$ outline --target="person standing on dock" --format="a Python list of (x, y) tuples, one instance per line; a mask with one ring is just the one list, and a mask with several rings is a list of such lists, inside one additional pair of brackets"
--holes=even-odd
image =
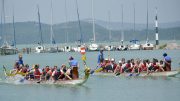
[(171, 57), (166, 54), (168, 53), (165, 53), (163, 54), (164, 58), (164, 65), (165, 69), (164, 67), (165, 71), (171, 71)]

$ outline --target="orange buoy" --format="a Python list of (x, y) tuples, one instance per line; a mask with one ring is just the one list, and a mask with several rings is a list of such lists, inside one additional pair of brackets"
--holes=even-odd
[(85, 49), (85, 48), (86, 47), (81, 47), (80, 52), (83, 56), (86, 52)]

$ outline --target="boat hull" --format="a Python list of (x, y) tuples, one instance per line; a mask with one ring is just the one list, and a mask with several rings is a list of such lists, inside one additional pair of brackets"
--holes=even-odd
[(129, 50), (140, 50), (140, 45), (136, 44), (132, 44), (134, 45), (130, 45)]
[[(123, 73), (117, 76), (125, 76), (125, 77), (132, 76), (144, 77), (147, 76), (152, 77), (150, 76), (155, 77), (170, 77), (175, 76), (179, 74), (180, 74), (180, 71), (175, 70), (173, 71), (160, 72), (156, 72), (150, 73), (148, 74), (144, 72), (139, 74), (133, 73)], [(109, 76), (116, 76), (114, 73), (109, 73), (97, 72), (99, 73), (94, 73), (94, 75)]]

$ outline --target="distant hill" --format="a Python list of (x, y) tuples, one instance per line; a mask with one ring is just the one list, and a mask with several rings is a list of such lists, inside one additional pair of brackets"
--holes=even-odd
[[(101, 26), (105, 28), (107, 28), (107, 26), (111, 26), (109, 27), (113, 30), (121, 30), (122, 23), (120, 22), (110, 22), (110, 23), (105, 21), (99, 20), (95, 20), (95, 22), (96, 24)], [(159, 23), (159, 28), (164, 28), (162, 29), (166, 28), (169, 28), (180, 27), (180, 21), (176, 21), (178, 22), (163, 23)], [(128, 23), (124, 22), (124, 23), (123, 27), (124, 25), (124, 30), (133, 30), (134, 24), (132, 23)], [(146, 29), (146, 24), (140, 24), (136, 23), (135, 28), (136, 26), (136, 30), (141, 30)], [(149, 29), (153, 30), (155, 25), (154, 23), (150, 23), (149, 25)], [(92, 21), (92, 19), (87, 19), (83, 20), (83, 21), (91, 23)]]
[[(35, 44), (39, 42), (40, 41), (39, 26), (37, 22), (16, 22), (15, 24), (16, 32), (16, 36), (17, 44)], [(171, 40), (175, 38), (177, 39), (175, 40), (180, 40), (180, 26), (178, 27), (174, 27), (167, 24), (169, 28), (160, 28), (159, 31), (159, 38), (162, 40)], [(72, 21), (67, 24), (67, 29), (69, 42), (74, 42), (80, 39), (80, 34), (78, 24), (76, 21)], [(65, 23), (60, 23), (62, 24), (57, 24), (53, 26), (55, 37), (56, 42), (59, 43), (63, 43), (65, 42), (67, 38), (66, 33), (66, 27)], [(135, 34), (133, 34), (133, 30), (129, 28), (128, 30), (128, 28), (124, 30), (125, 36), (125, 41), (133, 39), (134, 37), (139, 40), (145, 40), (146, 38), (146, 31), (145, 29), (139, 30), (137, 30)], [(89, 42), (93, 37), (92, 30), (92, 23), (90, 22), (85, 21), (81, 21), (83, 37), (83, 41), (85, 42)], [(96, 24), (96, 40), (99, 41), (109, 41), (109, 31), (104, 27), (102, 25)], [(0, 36), (7, 34), (7, 40), (10, 42), (12, 42), (13, 36), (13, 28), (11, 23), (7, 23), (9, 24), (5, 24), (5, 34), (3, 33), (2, 35), (2, 28), (0, 25)], [(42, 27), (43, 39), (45, 43), (50, 43), (50, 25), (46, 24), (42, 24)], [(113, 30), (111, 30), (112, 36), (112, 41), (120, 41), (121, 37), (121, 31), (119, 30), (115, 30), (117, 28), (112, 28)], [(155, 32), (152, 28), (150, 31), (149, 29), (149, 35), (148, 35), (150, 40), (154, 40), (155, 38)]]

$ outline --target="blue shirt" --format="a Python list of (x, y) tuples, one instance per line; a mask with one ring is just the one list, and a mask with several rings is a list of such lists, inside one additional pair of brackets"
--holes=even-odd
[(69, 64), (70, 64), (71, 68), (73, 66), (78, 66), (78, 61), (76, 60), (71, 60)]
[(100, 52), (98, 55), (98, 63), (99, 65), (101, 61), (104, 60), (104, 56), (103, 53)]
[(163, 58), (166, 60), (164, 61), (171, 61), (171, 57), (167, 56)]
[(18, 62), (19, 65), (24, 65), (23, 62), (23, 60), (21, 59), (19, 59)]

